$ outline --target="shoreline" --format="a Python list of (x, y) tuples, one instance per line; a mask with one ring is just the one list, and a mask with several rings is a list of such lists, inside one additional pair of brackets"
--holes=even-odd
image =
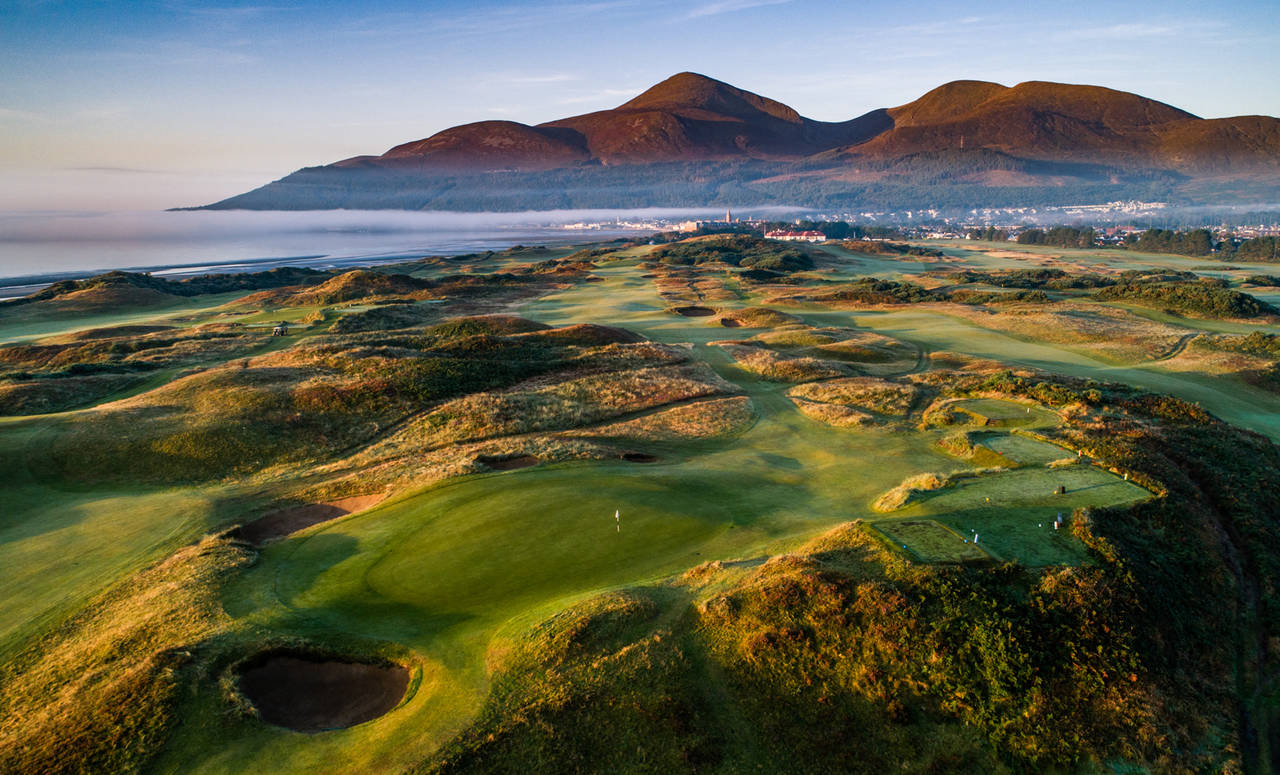
[(332, 269), (389, 264), (417, 260), (433, 256), (450, 256), (494, 250), (502, 250), (516, 245), (530, 243), (561, 246), (612, 239), (624, 236), (645, 236), (634, 230), (594, 230), (588, 233), (581, 232), (567, 233), (558, 230), (543, 234), (527, 234), (491, 237), (445, 245), (423, 245), (422, 249), (392, 249), (363, 254), (342, 254), (320, 253), (272, 257), (198, 261), (179, 263), (139, 265), (7, 276), (0, 276), (0, 301), (16, 298), (31, 294), (60, 281), (85, 279), (113, 271), (151, 274), (173, 279), (208, 274), (234, 274), (263, 271), (283, 267), (303, 267), (317, 269)]

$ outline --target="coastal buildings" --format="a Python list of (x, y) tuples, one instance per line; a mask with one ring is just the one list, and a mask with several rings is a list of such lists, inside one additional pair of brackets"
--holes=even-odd
[(779, 230), (768, 231), (764, 234), (765, 238), (785, 241), (808, 242), (821, 242), (827, 239), (823, 232), (809, 230), (801, 231)]

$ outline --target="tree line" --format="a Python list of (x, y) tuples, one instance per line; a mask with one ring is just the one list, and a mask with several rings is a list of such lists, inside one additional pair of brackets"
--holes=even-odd
[(1044, 245), (1060, 247), (1093, 247), (1096, 241), (1096, 235), (1093, 227), (1080, 227), (1058, 226), (1047, 230), (1037, 229), (1029, 229), (1019, 234), (1016, 240), (1018, 244), (1027, 245)]
[(1008, 234), (1007, 230), (988, 225), (987, 227), (970, 229), (967, 233), (967, 238), (971, 240), (1002, 242), (1007, 240)]
[[(1220, 259), (1256, 262), (1280, 262), (1280, 237), (1268, 236), (1236, 241), (1233, 237), (1217, 241), (1208, 229), (1177, 230), (1153, 228), (1140, 233), (1127, 235), (1122, 247), (1142, 252), (1180, 255), (1197, 257), (1215, 255)], [(1057, 247), (1088, 248), (1097, 246), (1097, 234), (1092, 227), (1057, 226), (1049, 229), (1031, 228), (1017, 234), (1016, 243), (1024, 245), (1041, 245)], [(970, 240), (1005, 241), (1008, 233), (1003, 229), (989, 227), (969, 229), (967, 236)]]

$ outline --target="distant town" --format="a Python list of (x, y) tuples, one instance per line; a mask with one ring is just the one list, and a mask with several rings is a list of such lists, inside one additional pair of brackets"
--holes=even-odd
[(1251, 213), (1240, 208), (1200, 214), (1162, 202), (1117, 201), (1105, 203), (1046, 207), (978, 208), (959, 213), (936, 210), (860, 211), (809, 213), (785, 221), (759, 214), (738, 216), (728, 209), (723, 216), (698, 220), (682, 220), (659, 218), (633, 220), (619, 219), (577, 222), (559, 227), (571, 231), (624, 231), (697, 233), (727, 230), (759, 232), (767, 238), (788, 241), (818, 242), (831, 238), (813, 226), (817, 224), (845, 223), (892, 228), (894, 239), (980, 239), (1017, 242), (1027, 231), (1062, 225), (1094, 228), (1093, 240), (1096, 245), (1122, 244), (1152, 228), (1205, 229), (1218, 242), (1280, 236), (1280, 213), (1268, 208)]

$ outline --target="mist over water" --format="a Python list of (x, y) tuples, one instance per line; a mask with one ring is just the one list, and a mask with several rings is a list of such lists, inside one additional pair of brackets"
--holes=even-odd
[(198, 265), (200, 272), (251, 271), (285, 264), (321, 268), (429, 255), (502, 249), (517, 244), (561, 244), (643, 234), (634, 230), (610, 229), (583, 231), (562, 229), (566, 223), (701, 218), (724, 215), (716, 209), (652, 209), (636, 210), (570, 210), (515, 213), (471, 213), (379, 211), (320, 211), (286, 212), (224, 211), (81, 213), (70, 212), (0, 213), (0, 284), (13, 287), (52, 276), (75, 276), (113, 269), (154, 269), (178, 275), (192, 270), (166, 268)]

